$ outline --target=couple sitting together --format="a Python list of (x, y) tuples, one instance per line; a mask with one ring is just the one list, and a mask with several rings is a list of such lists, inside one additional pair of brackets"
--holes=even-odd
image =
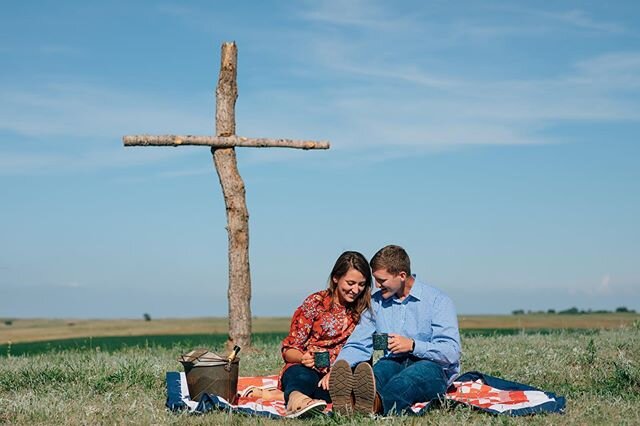
[[(282, 355), (286, 364), (280, 374), (279, 387), (283, 391), (288, 415), (292, 417), (309, 416), (322, 411), (330, 401), (333, 405), (333, 410), (345, 415), (356, 413), (396, 414), (411, 413), (410, 408), (415, 402), (425, 402), (442, 397), (459, 372), (460, 342), (456, 313), (451, 299), (439, 290), (424, 283), (411, 273), (410, 258), (402, 247), (390, 245), (378, 251), (368, 264), (364, 256), (358, 252), (347, 251), (338, 258), (330, 274), (328, 289), (310, 295), (294, 313), (289, 334), (282, 343)], [(387, 333), (388, 339), (384, 354), (372, 367), (373, 333)], [(315, 352), (328, 353), (329, 362), (319, 362)], [(371, 295), (372, 277), (379, 291)]]

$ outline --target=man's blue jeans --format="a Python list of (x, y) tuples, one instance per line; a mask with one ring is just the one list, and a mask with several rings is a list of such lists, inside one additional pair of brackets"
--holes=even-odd
[(328, 391), (318, 387), (318, 382), (325, 376), (317, 371), (300, 364), (296, 364), (286, 369), (281, 379), (281, 384), (284, 395), (285, 403), (288, 403), (290, 393), (294, 391), (298, 391), (313, 399), (321, 399), (330, 403), (331, 401)]
[(443, 368), (434, 362), (410, 356), (399, 358), (383, 358), (377, 361), (373, 368), (377, 391), (382, 401), (383, 409), (383, 414), (402, 414), (403, 412), (412, 413), (409, 409), (415, 402), (426, 402), (443, 396), (446, 392), (448, 381), (445, 375)]

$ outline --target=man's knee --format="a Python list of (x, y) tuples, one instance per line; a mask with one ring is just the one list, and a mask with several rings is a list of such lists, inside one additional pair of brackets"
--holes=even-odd
[(416, 381), (420, 386), (424, 386), (427, 394), (432, 397), (436, 397), (436, 394), (444, 394), (447, 387), (447, 379), (443, 368), (437, 363), (427, 360), (423, 360), (413, 363), (405, 372)]
[(388, 359), (379, 359), (373, 367), (374, 376), (376, 381), (376, 386), (379, 388), (383, 386), (394, 376), (403, 370), (404, 368), (401, 363), (394, 360)]
[(420, 373), (418, 374), (423, 374), (431, 376), (435, 378), (440, 378), (445, 379), (445, 375), (444, 370), (440, 365), (432, 361), (428, 360), (419, 360), (414, 363), (408, 367), (409, 371), (416, 371)]
[(431, 361), (425, 360), (421, 360), (415, 362), (394, 376), (380, 392), (382, 399), (385, 414), (390, 413), (402, 413), (408, 410), (413, 403), (420, 402), (426, 402), (440, 397), (445, 393), (447, 385), (447, 380), (443, 369), (437, 364)]
[(396, 374), (401, 371), (405, 368), (403, 364), (397, 360), (389, 359), (383, 359), (378, 360), (373, 366), (374, 373), (378, 372), (384, 375), (392, 375)]

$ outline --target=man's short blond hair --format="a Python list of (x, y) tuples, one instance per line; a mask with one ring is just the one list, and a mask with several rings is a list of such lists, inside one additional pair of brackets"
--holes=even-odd
[(387, 245), (381, 249), (374, 255), (370, 261), (370, 265), (373, 272), (379, 270), (386, 269), (390, 274), (397, 275), (401, 272), (405, 272), (409, 275), (411, 275), (410, 259), (406, 251), (402, 247), (395, 245)]

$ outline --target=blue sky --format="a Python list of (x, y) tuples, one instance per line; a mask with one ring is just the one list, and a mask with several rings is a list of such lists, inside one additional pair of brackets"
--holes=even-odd
[(207, 148), (123, 148), (121, 137), (128, 134), (212, 134), (221, 42), (236, 41), (239, 50), (237, 132), (241, 136), (330, 140), (330, 151), (238, 148), (239, 168), (247, 187), (251, 239), (252, 309), (255, 315), (290, 315), (306, 295), (324, 287), (335, 258), (345, 249), (359, 250), (369, 257), (388, 242), (403, 245), (411, 256), (414, 273), (452, 296), (460, 314), (508, 313), (515, 309), (615, 309), (618, 305), (640, 310), (640, 166), (640, 32), (637, 26), (639, 2), (531, 2), (357, 1), (165, 2), (7, 1), (0, 22), (0, 317), (129, 317), (224, 316), (227, 312), (227, 241), (224, 205), (218, 180)]

